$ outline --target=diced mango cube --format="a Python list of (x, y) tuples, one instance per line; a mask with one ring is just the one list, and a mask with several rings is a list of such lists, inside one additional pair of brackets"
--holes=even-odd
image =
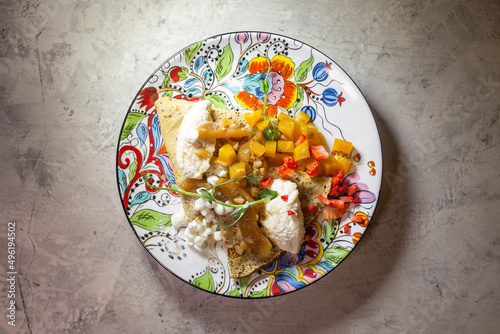
[(300, 111), (295, 118), (295, 121), (300, 124), (301, 123), (305, 124), (309, 122), (311, 117), (311, 115), (309, 115), (302, 111)]
[(266, 151), (264, 154), (265, 157), (274, 157), (276, 153), (277, 147), (277, 142), (275, 141), (266, 141), (265, 144)]
[(290, 153), (294, 151), (294, 142), (292, 141), (286, 141), (278, 140), (277, 143), (277, 151), (281, 152), (285, 152)]
[(252, 141), (250, 145), (250, 149), (253, 153), (259, 157), (261, 157), (266, 151), (266, 147), (258, 142), (256, 141)]
[(306, 171), (309, 166), (316, 161), (313, 156), (308, 158), (302, 159), (298, 161), (297, 161), (299, 165), (299, 170), (302, 171)]
[(291, 154), (277, 153), (276, 153), (274, 157), (271, 157), (267, 158), (268, 166), (271, 167), (278, 167), (282, 165), (283, 165), (283, 158), (287, 157), (291, 157)]
[[(242, 161), (229, 166), (229, 174), (231, 179), (233, 179), (247, 175), (246, 174), (246, 170), (245, 163)], [(246, 186), (246, 179), (242, 179), (237, 181), (236, 182), (242, 186)]]
[(256, 123), (256, 127), (261, 131), (262, 131), (268, 126), (270, 121), (268, 120), (270, 119), (267, 119), (260, 121)]
[(294, 160), (297, 161), (308, 158), (310, 157), (309, 146), (309, 144), (307, 140), (306, 140), (294, 148), (293, 153)]
[(277, 118), (279, 121), (280, 122), (294, 122), (295, 120), (290, 116), (286, 113), (284, 112), (280, 112), (277, 117)]
[(324, 173), (327, 175), (330, 175), (337, 171), (342, 169), (342, 167), (337, 160), (334, 155), (330, 155), (327, 159), (322, 160), (318, 163), (323, 166)]
[(262, 112), (260, 110), (256, 110), (252, 112), (248, 112), (244, 114), (244, 117), (248, 124), (251, 128), (259, 121), (263, 118)]
[(237, 156), (235, 151), (232, 145), (228, 144), (226, 144), (219, 149), (218, 162), (223, 165), (226, 166), (230, 165), (232, 163), (236, 160)]
[(353, 145), (352, 143), (338, 138), (337, 137), (334, 141), (333, 150), (334, 151), (340, 152), (344, 154), (349, 155), (352, 153)]
[(294, 120), (292, 118), (292, 121), (280, 121), (278, 124), (278, 128), (281, 133), (289, 140), (295, 141), (298, 133), (297, 128), (297, 126)]
[(344, 156), (336, 154), (336, 159), (338, 163), (340, 166), (340, 170), (341, 170), (345, 173), (347, 173), (350, 167), (352, 162), (349, 158), (345, 158)]

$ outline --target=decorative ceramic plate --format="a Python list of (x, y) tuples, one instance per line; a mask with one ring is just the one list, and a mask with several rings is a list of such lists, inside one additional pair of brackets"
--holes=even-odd
[[(139, 90), (127, 113), (121, 130), (117, 153), (117, 180), (122, 203), (131, 227), (148, 252), (165, 268), (186, 283), (215, 294), (240, 298), (260, 298), (285, 294), (308, 286), (331, 272), (355, 247), (364, 233), (376, 208), (382, 180), (382, 156), (379, 134), (371, 111), (361, 92), (350, 78), (335, 62), (319, 51), (301, 42), (285, 36), (261, 32), (238, 32), (215, 36), (191, 45), (171, 56), (150, 76)], [(352, 164), (343, 182), (347, 186), (357, 184), (357, 191), (353, 196), (359, 198), (359, 202), (350, 205), (341, 218), (323, 221), (322, 216), (307, 228), (304, 244), (298, 254), (286, 254), (267, 267), (243, 279), (231, 279), (225, 250), (221, 242), (211, 241), (203, 253), (187, 245), (181, 228), (178, 232), (171, 225), (171, 215), (182, 208), (179, 195), (168, 191), (146, 188), (142, 178), (144, 174), (152, 175), (158, 187), (167, 187), (175, 182), (170, 162), (161, 137), (159, 119), (153, 103), (160, 97), (165, 96), (194, 101), (209, 100), (217, 107), (243, 111), (262, 105), (263, 100), (259, 94), (258, 77), (270, 67), (272, 86), (267, 109), (270, 113), (285, 112), (294, 117), (301, 110), (311, 115), (311, 120), (323, 134), (330, 148), (335, 138), (341, 138), (353, 143)]]

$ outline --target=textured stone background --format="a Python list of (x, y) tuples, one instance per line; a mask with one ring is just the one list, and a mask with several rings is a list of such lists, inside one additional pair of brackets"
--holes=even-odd
[[(257, 332), (328, 333), (496, 333), (500, 327), (500, 171), (500, 19), (498, 1), (360, 1), (178, 1), (116, 1), (30, 0), (26, 1), (0, 1), (0, 135), (1, 218), (0, 277), (7, 273), (7, 222), (17, 222), (17, 327), (8, 326), (6, 315), (8, 285), (2, 277), (0, 333), (200, 333)], [(162, 61), (189, 44), (215, 34), (240, 30), (259, 30), (280, 33), (304, 41), (331, 57), (353, 78), (365, 95), (377, 120), (383, 144), (385, 170), (382, 196), (373, 224), (351, 256), (329, 276), (308, 288), (284, 297), (255, 301), (215, 297), (186, 285), (165, 271), (147, 254), (130, 229), (120, 203), (115, 179), (117, 138), (126, 110), (141, 84)]]

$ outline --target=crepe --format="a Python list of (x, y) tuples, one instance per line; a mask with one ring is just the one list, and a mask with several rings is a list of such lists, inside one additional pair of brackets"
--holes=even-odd
[[(172, 167), (176, 183), (182, 186), (190, 183), (210, 189), (211, 185), (206, 180), (195, 180), (186, 179), (178, 167), (176, 151), (179, 129), (185, 115), (194, 102), (164, 97), (156, 101), (155, 106), (159, 117), (162, 134)], [(242, 278), (270, 264), (286, 252), (274, 245), (267, 257), (260, 256), (249, 249), (245, 250), (242, 255), (238, 254), (237, 249), (244, 242), (237, 224), (228, 228), (223, 229), (221, 234), (228, 256), (228, 260), (232, 278)], [(305, 173), (296, 171), (294, 176), (288, 179), (297, 184), (302, 207), (307, 207), (311, 204), (315, 204), (319, 209), (315, 212), (305, 212), (304, 217), (305, 226), (316, 220), (323, 204), (317, 198), (318, 193), (327, 197), (331, 182), (331, 177), (316, 177), (312, 178)], [(210, 114), (214, 122), (227, 118), (236, 123), (238, 127), (251, 130), (244, 118), (244, 113), (236, 112), (218, 108), (212, 106)], [(193, 207), (197, 198), (189, 196), (181, 195), (181, 199), (186, 216), (192, 220), (202, 215)], [(213, 163), (207, 173), (209, 175), (217, 175), (220, 169), (225, 168)], [(277, 169), (270, 169), (270, 176), (277, 177)], [(235, 220), (227, 215), (224, 219)], [(184, 189), (190, 191), (194, 189)]]

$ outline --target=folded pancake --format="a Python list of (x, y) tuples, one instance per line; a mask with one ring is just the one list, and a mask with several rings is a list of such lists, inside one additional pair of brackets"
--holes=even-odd
[[(202, 179), (197, 180), (186, 178), (180, 169), (177, 160), (177, 141), (184, 116), (195, 103), (168, 97), (163, 97), (156, 101), (155, 106), (159, 117), (162, 135), (173, 169), (174, 176), (177, 184), (187, 191), (195, 191), (202, 186), (208, 189), (212, 187), (206, 180), (206, 176), (219, 175), (221, 171), (227, 168), (216, 163), (212, 163)], [(248, 248), (242, 247), (245, 243), (237, 223), (236, 225), (222, 229), (222, 238), (227, 251), (230, 270), (232, 279), (244, 277), (270, 264), (285, 253), (273, 243), (273, 247), (267, 256), (262, 256), (252, 251)], [(308, 212), (304, 214), (304, 222), (305, 226), (316, 220), (323, 204), (317, 198), (318, 193), (327, 196), (332, 178), (323, 176), (317, 177), (310, 177), (305, 173), (297, 171), (289, 180), (297, 184), (302, 207), (308, 207), (311, 203), (318, 206), (317, 212)], [(226, 119), (234, 122), (239, 129), (251, 130), (244, 118), (244, 113), (230, 111), (211, 106), (210, 115), (213, 121), (217, 122)], [(202, 215), (193, 207), (197, 197), (181, 195), (181, 199), (186, 216), (192, 220)], [(226, 224), (230, 224), (235, 219), (227, 215), (222, 217)], [(277, 178), (277, 170), (269, 169), (269, 175)]]

